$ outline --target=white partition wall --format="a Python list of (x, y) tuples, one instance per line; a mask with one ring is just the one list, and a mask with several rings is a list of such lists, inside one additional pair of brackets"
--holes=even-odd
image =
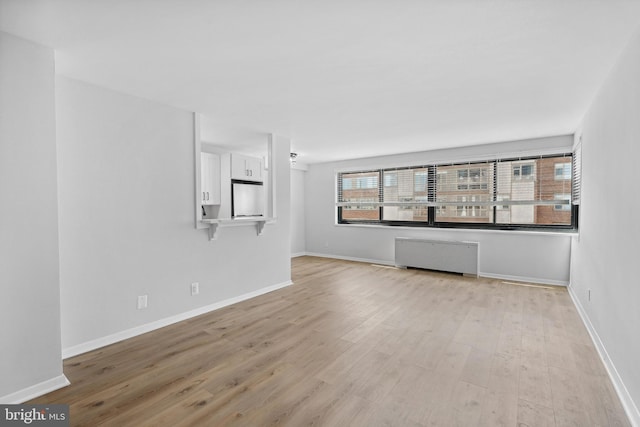
[(60, 333), (60, 312), (58, 255), (58, 221), (56, 159), (54, 80), (54, 54), (52, 50), (13, 36), (0, 32), (0, 287), (0, 381), (0, 403), (16, 403), (67, 384), (62, 372)]
[(640, 35), (637, 31), (599, 92), (584, 119), (583, 128), (576, 138), (582, 138), (582, 188), (579, 238), (573, 240), (572, 257), (571, 291), (595, 339), (628, 413), (636, 425), (640, 425), (640, 341), (638, 337), (640, 292), (638, 269), (640, 231), (638, 187), (638, 161), (640, 155)]
[[(60, 230), (62, 325), (62, 338), (65, 355), (75, 354), (149, 329), (238, 298), (290, 283), (289, 235), (289, 141), (284, 138), (274, 137), (273, 160), (276, 172), (277, 222), (266, 225), (262, 236), (257, 236), (255, 227), (227, 227), (217, 240), (210, 242), (207, 230), (194, 228), (194, 175), (193, 113), (66, 78), (58, 77), (57, 84), (58, 142), (60, 165)], [(148, 295), (148, 308), (137, 310), (136, 302), (139, 295)], [(199, 294), (191, 297), (190, 284), (199, 282)]]

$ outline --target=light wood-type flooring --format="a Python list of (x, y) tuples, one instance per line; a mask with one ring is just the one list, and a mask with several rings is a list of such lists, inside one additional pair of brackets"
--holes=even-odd
[(70, 403), (71, 425), (156, 426), (309, 426), (626, 426), (630, 425), (588, 334), (565, 288), (521, 286), (500, 281), (418, 270), (405, 270), (367, 264), (301, 256), (291, 261), (295, 285), (64, 361), (64, 372), (73, 385), (37, 399), (33, 403)]

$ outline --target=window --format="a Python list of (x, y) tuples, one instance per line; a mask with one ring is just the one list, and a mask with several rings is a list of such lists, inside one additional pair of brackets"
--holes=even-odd
[(397, 182), (397, 173), (393, 172), (388, 172), (390, 173), (385, 173), (384, 178), (384, 186), (387, 187), (395, 187), (398, 185)]
[(571, 178), (571, 164), (572, 163), (569, 162), (565, 163), (556, 163), (555, 166), (555, 172), (554, 176), (556, 180), (570, 180)]
[(456, 215), (459, 217), (463, 217), (466, 219), (477, 219), (488, 219), (489, 217), (488, 210), (486, 205), (474, 205), (471, 203), (478, 202), (487, 202), (486, 198), (479, 196), (458, 196), (458, 201), (462, 203), (470, 203), (456, 206)]
[(534, 175), (534, 164), (518, 164), (513, 166), (513, 175), (514, 179), (519, 180), (528, 180), (533, 179)]
[(569, 202), (575, 192), (573, 154), (568, 154), (512, 159), (499, 159), (486, 161), (372, 170), (338, 173), (338, 222), (433, 227), (446, 227), (514, 229), (577, 229), (577, 202)]
[[(488, 203), (491, 199), (490, 182), (492, 181), (494, 162), (457, 165), (442, 165), (436, 166), (438, 180), (436, 188), (436, 203), (442, 203), (435, 214), (435, 222), (460, 222), (489, 223), (493, 222), (493, 210), (488, 208)], [(483, 205), (462, 205), (467, 202), (483, 202)]]
[(379, 207), (375, 204), (379, 202), (379, 171), (368, 171), (366, 172), (346, 173), (340, 175), (339, 183), (339, 200), (348, 203), (341, 208), (341, 219), (351, 221), (363, 221), (380, 220)]
[[(509, 196), (499, 195), (497, 196), (496, 197), (496, 201), (500, 202), (501, 201), (505, 201), (505, 202), (509, 201)], [(507, 210), (511, 207), (508, 205), (499, 204), (495, 207), (499, 210)]]
[(382, 210), (382, 220), (387, 221), (418, 222), (424, 222), (428, 220), (428, 208), (423, 204), (427, 202), (428, 192), (428, 181), (429, 173), (428, 169), (418, 167), (413, 168), (406, 168), (391, 170), (384, 170), (383, 173), (385, 182), (395, 180), (395, 186), (385, 186), (382, 199), (385, 204)]
[(425, 169), (425, 171), (420, 170), (422, 171), (416, 171), (414, 174), (414, 191), (417, 192), (423, 192), (427, 191), (427, 183), (428, 173)]
[(377, 188), (377, 181), (372, 179), (368, 176), (359, 176), (353, 177), (345, 178), (343, 182), (343, 189), (347, 190), (356, 189), (373, 189)]
[(557, 211), (570, 211), (571, 209), (571, 203), (570, 205), (571, 198), (571, 194), (555, 194), (554, 197), (555, 200), (562, 200), (569, 201), (569, 203), (557, 205), (554, 205), (554, 210)]

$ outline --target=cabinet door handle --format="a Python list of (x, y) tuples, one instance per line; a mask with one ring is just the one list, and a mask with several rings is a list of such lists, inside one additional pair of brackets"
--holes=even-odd
[(209, 192), (205, 193), (207, 194), (207, 198), (206, 198), (208, 202), (209, 198)]
[(205, 200), (206, 200), (205, 192), (203, 192), (202, 195), (202, 199)]

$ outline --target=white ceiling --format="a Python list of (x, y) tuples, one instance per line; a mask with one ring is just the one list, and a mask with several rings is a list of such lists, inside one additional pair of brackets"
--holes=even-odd
[(307, 163), (571, 133), (576, 129), (589, 104), (619, 54), (640, 23), (640, 0), (395, 0), (317, 0), (0, 0), (0, 29), (56, 49), (57, 73), (134, 95), (202, 113), (223, 128), (242, 130), (218, 133), (221, 139), (272, 132), (291, 137), (300, 161)]

